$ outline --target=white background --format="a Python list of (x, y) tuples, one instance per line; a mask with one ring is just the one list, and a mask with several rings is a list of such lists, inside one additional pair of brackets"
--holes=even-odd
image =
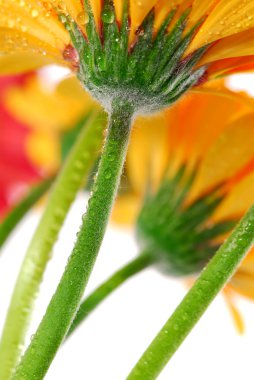
[[(148, 269), (125, 284), (112, 295), (90, 316), (79, 330), (64, 346), (59, 352), (47, 375), (45, 380), (124, 380), (132, 367), (186, 293), (186, 286), (179, 280), (167, 278), (153, 269)], [(253, 380), (254, 376), (253, 356), (254, 350), (254, 305), (246, 300), (240, 298), (239, 305), (246, 322), (246, 332), (244, 336), (239, 336), (235, 329), (230, 315), (222, 297), (217, 298), (160, 376), (159, 380), (185, 380), (186, 378), (198, 380), (230, 379), (235, 380)], [(55, 247), (53, 257), (48, 267), (36, 306), (29, 335), (34, 332), (42, 316), (64, 268), (68, 256), (71, 251), (81, 219), (81, 210), (85, 210), (86, 198), (80, 194), (70, 213), (59, 240)], [(3, 324), (5, 314), (16, 276), (30, 238), (39, 220), (40, 210), (35, 210), (27, 216), (25, 220), (17, 229), (4, 248), (0, 261), (0, 329)], [(87, 294), (122, 265), (133, 258), (138, 251), (132, 231), (121, 230), (111, 225), (106, 235), (98, 260), (87, 289)], [(237, 77), (231, 83), (239, 88), (244, 88), (248, 85), (251, 91), (250, 83), (254, 83), (254, 77)]]

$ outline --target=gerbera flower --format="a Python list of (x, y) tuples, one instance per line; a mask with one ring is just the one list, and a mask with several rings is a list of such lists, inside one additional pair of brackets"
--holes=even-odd
[[(190, 95), (170, 109), (149, 120), (140, 117), (136, 122), (128, 154), (123, 191), (119, 195), (112, 218), (119, 223), (136, 223), (137, 235), (142, 248), (151, 252), (162, 270), (174, 276), (192, 276), (200, 271), (215, 252), (237, 222), (254, 202), (254, 154), (253, 150), (254, 138), (254, 102), (244, 94), (233, 93), (220, 85), (218, 92), (215, 88), (206, 88), (207, 93)], [(252, 250), (226, 288), (224, 294), (240, 331), (243, 331), (243, 323), (234, 302), (235, 295), (240, 294), (254, 300), (254, 280), (253, 263), (254, 253)]]
[(111, 99), (123, 91), (132, 101), (138, 109), (145, 111), (171, 104), (190, 87), (202, 82), (209, 75), (226, 72), (249, 62), (253, 63), (254, 51), (254, 1), (203, 0), (147, 1), (108, 0), (103, 2), (95, 0), (81, 2), (76, 0), (60, 1), (56, 0), (39, 2), (8, 0), (2, 4), (0, 20), (1, 46), (0, 72), (22, 71), (55, 62), (77, 72), (83, 84), (108, 108)]

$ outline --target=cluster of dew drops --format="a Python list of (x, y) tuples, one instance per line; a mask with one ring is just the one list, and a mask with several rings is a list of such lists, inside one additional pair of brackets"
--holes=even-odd
[[(54, 39), (53, 47), (61, 46), (62, 42), (58, 35), (52, 29), (50, 23), (55, 22), (58, 17), (58, 14), (65, 15), (69, 15), (65, 1), (53, 0), (49, 1), (43, 0), (36, 1), (22, 0), (9, 0), (8, 3), (6, 1), (0, 0), (2, 17), (0, 15), (0, 26), (7, 27), (9, 31), (5, 33), (4, 50), (8, 52), (15, 48), (15, 50), (28, 50), (45, 55), (47, 54), (45, 47), (47, 42), (42, 39), (38, 38), (34, 47), (33, 45), (31, 37), (36, 37), (35, 28), (33, 23), (36, 22), (40, 30), (45, 30), (45, 34), (51, 34)], [(86, 12), (82, 11), (77, 16), (77, 21), (79, 25), (84, 25), (88, 23), (89, 18)]]
[(207, 36), (205, 43), (210, 43), (213, 39), (216, 40), (220, 38), (226, 37), (225, 32), (227, 32), (227, 35), (233, 34), (249, 29), (253, 24), (254, 14), (254, 10), (250, 0), (243, 0), (233, 7), (232, 6), (230, 1), (224, 6), (224, 10), (218, 14), (217, 18), (213, 24), (209, 24), (209, 16), (208, 19), (208, 32), (206, 27), (204, 30), (203, 25), (200, 29), (200, 35), (203, 31)]

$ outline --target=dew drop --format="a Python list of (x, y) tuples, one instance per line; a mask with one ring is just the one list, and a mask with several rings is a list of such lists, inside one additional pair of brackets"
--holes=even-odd
[(115, 155), (112, 154), (108, 156), (108, 160), (111, 162), (113, 162), (115, 159)]
[(8, 23), (8, 27), (11, 28), (12, 28), (16, 25), (15, 24), (14, 20), (10, 19), (9, 19), (7, 23)]
[(88, 23), (89, 22), (89, 18), (88, 14), (84, 12), (80, 12), (77, 16), (77, 20), (78, 24), (84, 25)]
[(115, 18), (114, 13), (109, 9), (105, 9), (102, 14), (102, 19), (104, 22), (104, 23), (108, 24), (112, 24), (114, 22)]
[(21, 31), (25, 33), (26, 31), (27, 33), (27, 26), (23, 25), (22, 27), (21, 25)]
[(32, 18), (37, 18), (39, 14), (38, 10), (34, 9), (31, 11), (31, 14)]
[(106, 179), (110, 179), (112, 175), (111, 176), (111, 172), (107, 171), (109, 172), (106, 172), (105, 177)]
[(63, 1), (59, 1), (57, 4), (57, 10), (60, 12), (66, 13), (67, 12), (67, 8), (65, 2)]

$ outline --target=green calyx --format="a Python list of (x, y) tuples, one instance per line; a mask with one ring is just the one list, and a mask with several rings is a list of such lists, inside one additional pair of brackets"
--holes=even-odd
[(178, 21), (173, 23), (175, 11), (170, 12), (156, 33), (154, 28), (155, 12), (154, 8), (149, 12), (136, 32), (135, 40), (130, 47), (130, 27), (129, 4), (128, 0), (124, 2), (121, 26), (116, 18), (115, 8), (113, 0), (104, 0), (103, 3), (99, 31), (97, 27), (89, 0), (85, 0), (85, 6), (87, 14), (86, 37), (82, 32), (76, 22), (65, 16), (62, 20), (69, 32), (74, 46), (79, 56), (79, 66), (78, 77), (87, 90), (103, 105), (106, 110), (110, 111), (113, 100), (121, 98), (133, 106), (136, 113), (150, 113), (159, 110), (172, 104), (178, 99), (190, 88), (198, 83), (205, 74), (206, 67), (194, 68), (206, 50), (207, 46), (199, 49), (192, 54), (184, 58), (182, 58), (202, 21), (195, 25), (188, 33), (183, 35), (189, 14), (189, 10), (182, 14)]
[(214, 192), (204, 196), (188, 206), (184, 205), (188, 193), (193, 182), (193, 177), (186, 180), (184, 168), (182, 168), (172, 179), (165, 179), (156, 194), (148, 194), (138, 218), (136, 227), (138, 240), (143, 249), (147, 249), (154, 254), (156, 260), (163, 271), (178, 276), (189, 275), (197, 273), (203, 268), (219, 247), (218, 238), (230, 231), (235, 226), (236, 222), (231, 220), (214, 224), (208, 223), (211, 216), (220, 203), (222, 198)]

